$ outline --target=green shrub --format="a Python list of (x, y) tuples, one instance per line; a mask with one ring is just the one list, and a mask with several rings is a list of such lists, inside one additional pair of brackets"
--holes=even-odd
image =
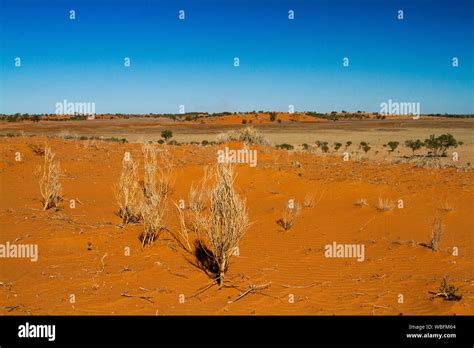
[(167, 141), (173, 137), (173, 135), (172, 131), (168, 130), (163, 130), (161, 133), (161, 137), (165, 140), (163, 141)]
[(394, 152), (397, 148), (399, 144), (399, 142), (395, 141), (391, 141), (386, 144), (390, 147), (392, 153), (393, 152)]
[(283, 143), (285, 144), (276, 145), (277, 150), (278, 149), (293, 150), (294, 146), (289, 144)]
[(411, 149), (412, 149), (413, 156), (414, 154), (415, 156), (415, 151), (419, 149), (424, 146), (424, 144), (421, 140), (417, 139), (418, 140), (406, 140), (405, 142), (405, 146)]
[(424, 143), (428, 150), (431, 155), (438, 157), (442, 156), (446, 156), (447, 150), (451, 147), (457, 147), (458, 143), (454, 136), (448, 133), (449, 134), (443, 134), (437, 137), (433, 134), (427, 139), (426, 139)]

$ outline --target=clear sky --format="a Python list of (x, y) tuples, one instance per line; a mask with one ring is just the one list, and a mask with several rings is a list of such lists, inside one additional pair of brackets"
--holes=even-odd
[[(95, 102), (97, 113), (177, 113), (179, 105), (185, 105), (185, 112), (200, 111), (211, 112), (265, 110), (288, 111), (288, 105), (294, 105), (296, 111), (379, 111), (382, 101), (420, 102), (422, 113), (474, 113), (474, 0), (147, 0), (1, 0), (0, 113), (55, 113), (55, 103), (65, 100), (75, 102)], [(295, 10), (295, 20), (288, 20), (288, 10)], [(459, 67), (452, 67), (452, 57), (459, 57)], [(70, 9), (76, 10), (76, 20), (69, 20)], [(186, 20), (178, 20), (178, 12), (183, 8)], [(124, 57), (131, 58), (131, 67), (124, 67)], [(396, 12), (404, 10), (404, 20), (398, 20)], [(234, 67), (234, 57), (240, 57), (240, 67)], [(343, 57), (349, 57), (349, 67), (343, 67)], [(21, 67), (15, 67), (15, 57), (21, 58)]]

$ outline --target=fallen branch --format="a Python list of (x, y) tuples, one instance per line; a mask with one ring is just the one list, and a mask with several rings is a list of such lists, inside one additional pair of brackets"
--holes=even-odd
[(227, 302), (228, 304), (236, 302), (244, 297), (249, 294), (255, 291), (267, 289), (271, 284), (271, 282), (270, 282), (262, 285), (256, 285), (254, 284), (250, 285), (249, 289), (240, 294), (238, 297), (233, 300), (231, 300)]
[(313, 286), (321, 284), (321, 282), (314, 282), (314, 283), (307, 285), (295, 286), (286, 284), (282, 284), (283, 287), (287, 288), (291, 288), (304, 289), (313, 287)]
[(122, 297), (133, 298), (138, 298), (143, 299), (149, 302), (154, 303), (154, 302), (150, 296), (141, 296), (129, 295), (128, 293), (124, 292), (120, 294)]

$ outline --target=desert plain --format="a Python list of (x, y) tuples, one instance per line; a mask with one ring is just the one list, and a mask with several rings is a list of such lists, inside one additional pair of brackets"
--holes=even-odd
[[(0, 244), (33, 244), (38, 246), (38, 259), (0, 258), (0, 314), (7, 315), (469, 315), (474, 314), (473, 178), (474, 148), (473, 138), (474, 120), (441, 118), (328, 121), (286, 120), (281, 123), (265, 122), (243, 125), (239, 119), (225, 118), (203, 122), (178, 122), (168, 119), (144, 118), (80, 120), (1, 123), (0, 136)], [(129, 152), (138, 163), (143, 164), (142, 145), (150, 142), (158, 149), (167, 148), (173, 161), (172, 181), (164, 223), (170, 232), (180, 230), (180, 219), (173, 202), (186, 201), (192, 184), (198, 184), (206, 167), (216, 166), (216, 152), (227, 146), (234, 149), (249, 148), (257, 151), (258, 161), (254, 168), (244, 163), (235, 165), (235, 190), (246, 202), (250, 224), (226, 273), (227, 285), (220, 287), (206, 274), (191, 264), (170, 233), (163, 231), (151, 245), (142, 246), (139, 237), (143, 229), (142, 223), (124, 224), (118, 214), (114, 188), (120, 176), (124, 153)], [(62, 201), (58, 209), (43, 210), (39, 185), (44, 158), (41, 150), (47, 145), (54, 151), (61, 167)], [(433, 159), (425, 156), (426, 149), (418, 149), (415, 154), (403, 144), (408, 139), (426, 139), (432, 134), (440, 135), (450, 133), (463, 144), (449, 149), (446, 157)], [(252, 125), (271, 145), (248, 144), (238, 141), (218, 142), (218, 134), (238, 131)], [(364, 260), (348, 257), (326, 257), (325, 247), (334, 244), (364, 245)], [(289, 199), (300, 208), (292, 226), (286, 230), (277, 222), (284, 215)], [(437, 295), (444, 280), (454, 287), (461, 300), (449, 300)], [(428, 247), (436, 220), (441, 222), (442, 234), (436, 251)], [(163, 130), (172, 130), (174, 143), (157, 144)], [(385, 145), (390, 141), (400, 142), (393, 152)], [(292, 144), (292, 149), (276, 149), (275, 144)], [(370, 151), (361, 151), (360, 142), (370, 143)], [(316, 142), (327, 142), (329, 149), (323, 152)], [(387, 209), (381, 209), (380, 202), (389, 202)], [(113, 137), (129, 142), (106, 141)], [(335, 142), (343, 144), (336, 150)]]

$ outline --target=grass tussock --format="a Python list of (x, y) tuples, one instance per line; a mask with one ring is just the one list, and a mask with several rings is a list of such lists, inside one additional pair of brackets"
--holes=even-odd
[(62, 199), (61, 195), (62, 191), (62, 186), (59, 180), (61, 173), (60, 164), (55, 157), (56, 155), (47, 144), (44, 150), (44, 162), (42, 175), (39, 182), (40, 190), (42, 197), (43, 206), (43, 210), (54, 208), (58, 209), (60, 203)]
[(440, 217), (435, 217), (433, 221), (432, 226), (431, 239), (429, 245), (428, 243), (428, 247), (434, 251), (438, 251), (439, 249), (439, 243), (442, 237), (444, 231), (444, 227), (442, 223), (442, 221)]
[(304, 199), (303, 206), (305, 209), (309, 209), (314, 207), (315, 206), (315, 202), (314, 195), (307, 193), (309, 194), (306, 194)]
[(118, 214), (122, 219), (123, 223), (127, 224), (132, 223), (136, 223), (140, 221), (141, 217), (142, 191), (140, 190), (138, 168), (138, 163), (131, 157), (129, 158), (124, 158), (122, 162), (122, 171), (118, 182), (115, 186), (115, 195), (116, 201), (119, 207)]
[[(234, 177), (233, 167), (229, 164), (217, 164), (212, 174), (213, 185), (209, 187), (202, 183), (193, 195), (205, 199), (209, 204), (198, 203), (189, 209), (190, 214), (188, 218), (192, 221), (191, 226), (186, 220), (186, 215), (183, 209), (176, 205), (179, 211), (181, 227), (178, 233), (173, 236), (183, 248), (195, 257), (197, 265), (217, 281), (220, 287), (223, 283), (225, 274), (228, 269), (230, 259), (249, 226), (248, 214), (245, 200), (238, 195), (234, 188)], [(191, 232), (195, 232), (195, 241), (191, 242)], [(202, 202), (198, 199), (194, 202)], [(207, 175), (203, 181), (207, 180)]]
[(170, 192), (173, 181), (173, 166), (172, 158), (166, 146), (159, 151), (155, 145), (147, 144), (142, 145), (142, 151), (144, 158), (144, 178), (142, 186), (143, 195), (140, 204), (140, 214), (144, 229), (140, 237), (143, 246), (152, 244), (157, 238), (160, 232), (166, 229), (164, 222), (165, 217), (168, 207), (168, 196)]
[(440, 205), (440, 210), (444, 212), (449, 212), (453, 210), (454, 209), (452, 205), (447, 201), (443, 201)]
[(366, 198), (359, 198), (359, 200), (358, 198), (354, 204), (357, 206), (363, 207), (364, 206), (368, 206), (368, 202)]
[(286, 231), (292, 228), (296, 220), (296, 218), (299, 214), (301, 210), (301, 209), (300, 205), (296, 204), (292, 207), (291, 207), (287, 204), (283, 212), (283, 217), (279, 219), (275, 222), (280, 226)]

